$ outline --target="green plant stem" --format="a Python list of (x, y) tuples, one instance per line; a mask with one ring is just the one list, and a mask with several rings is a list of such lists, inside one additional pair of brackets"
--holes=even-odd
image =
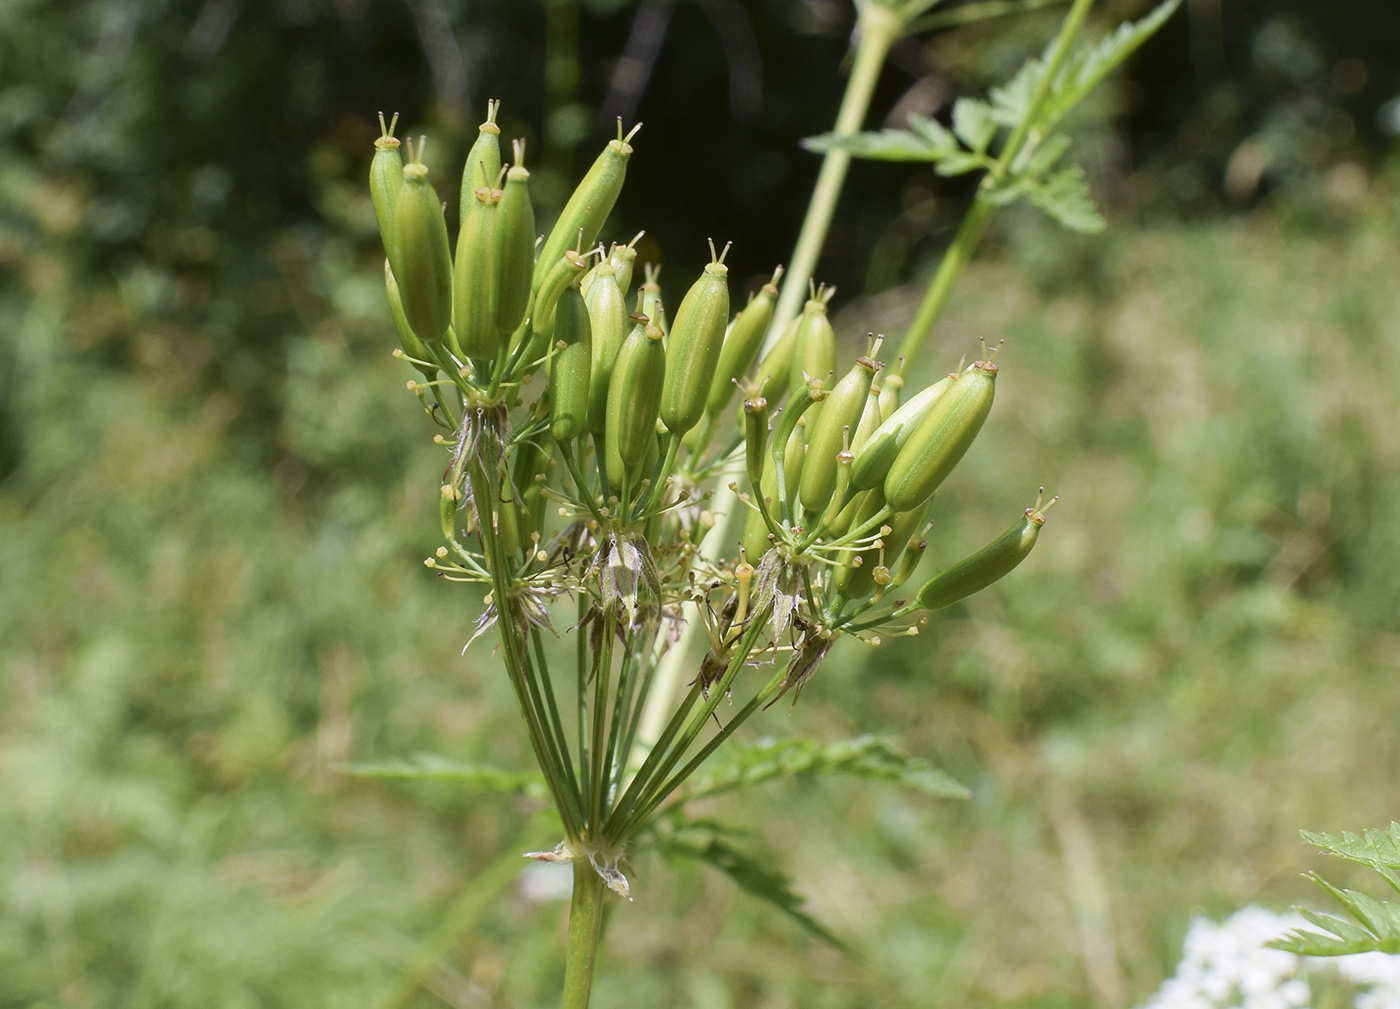
[(994, 164), (982, 181), (975, 198), (937, 269), (901, 342), (899, 352), (906, 360), (906, 366), (923, 344), (944, 309), (955, 282), (968, 262), (995, 209), (987, 195), (988, 190), (1003, 182), (1013, 162), (1027, 141), (1056, 77), (1069, 53), (1070, 46), (1082, 27), (1094, 0), (1074, 0), (1057, 36), (1043, 73), (1024, 116), (1013, 129)]
[[(769, 330), (769, 342), (782, 332), (796, 315), (807, 296), (808, 286), (822, 248), (844, 183), (850, 160), (849, 152), (832, 149), (825, 154)], [(862, 10), (858, 27), (860, 35), (852, 68), (833, 129), (837, 135), (857, 132), (863, 124), (878, 77), (890, 47), (902, 32), (903, 22), (897, 13), (876, 3), (867, 3)]]
[(575, 857), (573, 864), (573, 884), (568, 931), (568, 945), (564, 987), (560, 1009), (588, 1009), (603, 911), (604, 882), (586, 857)]

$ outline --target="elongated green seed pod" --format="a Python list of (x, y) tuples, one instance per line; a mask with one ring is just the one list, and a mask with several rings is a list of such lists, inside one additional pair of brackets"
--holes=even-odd
[(861, 357), (827, 397), (819, 414), (810, 423), (807, 441), (807, 453), (800, 486), (800, 500), (808, 513), (816, 514), (826, 507), (832, 496), (837, 474), (837, 455), (846, 448), (844, 442), (859, 420), (879, 365), (869, 358)]
[(501, 103), (496, 100), (489, 100), (487, 119), (479, 127), (478, 136), (470, 149), (463, 169), (459, 207), (460, 217), (464, 222), (475, 190), (483, 187), (494, 188), (500, 184), (498, 178), (501, 169), (500, 130), (495, 121)]
[(369, 181), (372, 202), (381, 239), (387, 253), (393, 234), (392, 219), (395, 203), (403, 180), (400, 141), (393, 136), (398, 117), (396, 112), (389, 124), (385, 124), (383, 113), (379, 113), (381, 136), (374, 142), (375, 150), (370, 169)]
[(697, 424), (705, 410), (706, 400), (722, 348), (729, 311), (727, 272), (722, 256), (708, 264), (682, 300), (669, 336), (668, 361), (659, 417), (673, 435), (683, 435)]
[(807, 301), (797, 329), (789, 380), (789, 392), (794, 393), (811, 380), (823, 383), (825, 388), (830, 388), (831, 375), (835, 362), (835, 334), (828, 317), (826, 301), (819, 297)]
[(643, 236), (644, 232), (640, 232), (626, 245), (614, 245), (609, 253), (608, 262), (613, 267), (619, 288), (625, 292), (629, 289), (633, 274), (637, 252), (634, 244)]
[(491, 299), (495, 283), (497, 262), (495, 236), (500, 192), (483, 186), (468, 196), (472, 204), (463, 218), (454, 260), (453, 326), (459, 349), (471, 360), (486, 362), (494, 361), (500, 348), (501, 335), (492, 316)]
[(566, 442), (579, 436), (587, 429), (592, 345), (591, 327), (584, 299), (576, 288), (568, 287), (558, 301), (553, 332), (554, 352), (550, 362), (551, 414), (551, 431), (557, 442)]
[[(883, 580), (886, 585), (891, 579), (890, 572), (909, 545), (912, 538), (924, 524), (932, 501), (924, 501), (911, 510), (898, 512), (888, 522), (889, 533), (881, 536), (882, 547), (872, 548), (859, 554), (860, 564), (849, 564), (838, 574), (838, 586), (848, 599), (861, 599), (873, 593)], [(876, 490), (869, 492), (856, 522), (869, 521), (886, 503), (882, 494)]]
[(798, 330), (802, 319), (800, 315), (791, 321), (779, 339), (759, 363), (754, 372), (759, 393), (771, 402), (775, 402), (788, 392), (793, 359), (795, 354)]
[(896, 511), (907, 511), (928, 499), (966, 453), (986, 419), (993, 401), (997, 366), (991, 362), (979, 361), (958, 377), (934, 405), (900, 450), (884, 481), (884, 490), (887, 501)]
[(931, 409), (934, 403), (952, 384), (953, 376), (943, 379), (922, 391), (896, 410), (888, 419), (884, 420), (862, 444), (854, 448), (855, 456), (851, 478), (853, 488), (866, 490), (882, 484), (899, 451)]
[(564, 290), (578, 283), (587, 269), (587, 258), (572, 249), (562, 254), (559, 260), (548, 273), (536, 295), (531, 325), (537, 334), (542, 334), (547, 337), (551, 332), (555, 307)]
[(636, 313), (646, 315), (651, 322), (665, 334), (669, 332), (658, 278), (660, 270), (659, 264), (646, 264), (644, 282), (639, 290), (636, 302)]
[(762, 344), (772, 320), (774, 301), (778, 294), (777, 283), (781, 277), (783, 267), (778, 267), (772, 278), (736, 317), (723, 342), (706, 403), (706, 410), (714, 418), (728, 405), (735, 391), (735, 381), (746, 372)]
[(589, 429), (600, 438), (605, 430), (609, 381), (617, 354), (628, 334), (629, 324), (624, 295), (616, 282), (610, 264), (599, 264), (600, 273), (585, 296), (592, 332), (592, 350), (589, 399)]
[(922, 586), (916, 598), (919, 607), (932, 610), (950, 605), (990, 585), (1010, 572), (1029, 555), (1045, 522), (1045, 514), (1038, 506), (1027, 508), (1021, 519), (994, 541), (973, 554), (936, 575)]
[(893, 371), (886, 374), (882, 380), (880, 400), (880, 422), (887, 420), (899, 409), (902, 392), (905, 385), (903, 374), (905, 358), (901, 355), (898, 359)]
[(859, 420), (852, 434), (850, 447), (853, 457), (866, 443), (878, 428), (880, 421), (880, 411), (879, 400), (882, 393), (882, 387), (872, 382), (865, 405), (861, 412)]
[(524, 141), (516, 140), (515, 145), (515, 164), (508, 170), (505, 187), (500, 200), (494, 237), (495, 278), (491, 306), (492, 317), (498, 330), (506, 334), (512, 333), (520, 324), (528, 309), (534, 268), (535, 220), (528, 186), (529, 172), (523, 167)]
[(640, 471), (650, 444), (655, 442), (655, 430), (666, 366), (666, 360), (661, 331), (649, 324), (633, 329), (620, 348), (610, 377), (605, 430), (605, 464), (607, 478), (615, 489), (638, 483), (643, 475)]
[(552, 229), (540, 252), (534, 279), (535, 289), (541, 286), (546, 271), (570, 249), (586, 249), (593, 245), (621, 190), (625, 177), (627, 163), (633, 151), (629, 141), (640, 125), (624, 137), (619, 119), (618, 138), (609, 142), (571, 196)]
[(416, 155), (402, 170), (403, 180), (393, 213), (393, 238), (389, 257), (407, 320), (415, 334), (426, 344), (438, 344), (451, 321), (452, 295), (452, 261), (441, 204), (428, 178), (428, 168), (421, 161), (421, 142)]
[(807, 418), (801, 417), (784, 445), (784, 488), (787, 501), (791, 503), (797, 500), (801, 477), (804, 468), (807, 450), (806, 432)]
[(427, 348), (412, 331), (404, 312), (397, 284), (393, 276), (388, 260), (385, 260), (385, 275), (386, 291), (396, 329), (403, 350), (417, 369), (429, 380), (435, 379), (438, 371)]

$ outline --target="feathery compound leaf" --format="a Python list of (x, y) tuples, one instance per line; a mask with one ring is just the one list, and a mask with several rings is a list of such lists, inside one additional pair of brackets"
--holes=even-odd
[(989, 94), (991, 106), (990, 115), (998, 125), (1014, 128), (1028, 113), (1034, 92), (1044, 74), (1044, 61), (1039, 57), (1030, 57), (1006, 84), (992, 89)]
[(1047, 126), (1065, 115), (1110, 73), (1121, 64), (1161, 27), (1180, 5), (1181, 0), (1166, 0), (1137, 22), (1125, 22), (1115, 31), (1096, 43), (1082, 48), (1072, 55), (1054, 82), (1043, 116), (1042, 126)]
[(527, 796), (533, 798), (546, 798), (548, 794), (544, 781), (539, 774), (531, 772), (513, 772), (487, 765), (462, 763), (431, 754), (416, 754), (413, 759), (349, 765), (344, 769), (346, 774), (358, 777), (388, 780), (448, 782), (462, 785), (469, 790), (494, 792)]
[(895, 782), (930, 795), (949, 798), (967, 798), (970, 794), (964, 786), (923, 758), (908, 756), (888, 739), (868, 735), (827, 744), (805, 739), (767, 740), (733, 750), (726, 762), (696, 777), (687, 799), (709, 796), (783, 777), (841, 775)]
[(1311, 844), (1328, 853), (1372, 868), (1381, 874), (1393, 888), (1400, 892), (1400, 823), (1392, 822), (1388, 832), (1370, 828), (1360, 836), (1344, 831), (1340, 838), (1325, 833), (1301, 832), (1303, 838)]
[(806, 910), (804, 899), (793, 890), (793, 880), (777, 868), (754, 855), (736, 848), (726, 840), (712, 833), (698, 840), (687, 835), (694, 831), (657, 838), (658, 848), (666, 855), (706, 863), (725, 873), (744, 891), (774, 906), (809, 932), (855, 959), (855, 952)]
[(1053, 173), (1042, 182), (1028, 188), (1028, 195), (1031, 202), (1069, 229), (1084, 233), (1098, 233), (1106, 227), (1106, 223), (1098, 211), (1089, 192), (1081, 169), (1077, 166), (1071, 166)]

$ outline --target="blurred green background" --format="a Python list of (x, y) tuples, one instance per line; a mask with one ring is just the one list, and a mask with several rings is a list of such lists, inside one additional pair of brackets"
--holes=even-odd
[[(434, 578), (418, 563), (436, 544), (437, 450), (396, 361), (364, 179), (377, 109), (400, 111), (446, 179), (490, 96), (503, 98), (506, 134), (529, 136), (543, 206), (557, 205), (619, 115), (646, 122), (612, 236), (645, 228), (675, 297), (705, 256), (703, 238), (734, 239), (734, 276), (755, 279), (787, 256), (817, 163), (795, 141), (830, 127), (852, 15), (844, 0), (484, 0), (8, 0), (0, 9), (0, 1007), (382, 1006), (402, 971), (442, 944), (407, 1006), (545, 1006), (558, 997), (564, 907), (541, 878), (509, 883), (470, 929), (443, 928), (460, 893), (499, 856), (554, 841), (531, 832), (532, 802), (344, 778), (339, 765), (424, 752), (529, 767), (510, 692), (485, 647), (460, 655), (480, 599)], [(972, 801), (952, 804), (854, 783), (778, 784), (717, 800), (707, 812), (748, 828), (780, 857), (817, 914), (864, 954), (850, 961), (708, 871), (639, 857), (631, 872), (637, 900), (609, 919), (597, 1006), (1131, 1006), (1170, 974), (1191, 916), (1311, 897), (1298, 872), (1321, 866), (1296, 829), (1356, 830), (1394, 817), (1400, 680), (1400, 210), (1392, 136), (1400, 130), (1400, 20), (1387, 4), (1192, 0), (1080, 117), (1078, 154), (1113, 222), (1106, 237), (1068, 237), (1029, 210), (1000, 217), (918, 367), (931, 376), (987, 340), (1006, 338), (998, 410), (936, 509), (931, 567), (1001, 531), (1044, 483), (1062, 496), (1036, 555), (1011, 578), (932, 622), (919, 639), (840, 647), (794, 708), (757, 717), (746, 736), (889, 734), (970, 784)], [(837, 328), (853, 348), (872, 327), (899, 332), (967, 194), (919, 166), (856, 164), (818, 276), (839, 286)], [(904, 42), (883, 74), (870, 121), (934, 112), (1003, 78), (1054, 29), (1054, 9)], [(1099, 29), (1144, 8), (1103, 2)]]

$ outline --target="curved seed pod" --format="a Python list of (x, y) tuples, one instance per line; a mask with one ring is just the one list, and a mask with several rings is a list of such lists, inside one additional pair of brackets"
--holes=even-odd
[(393, 216), (393, 237), (389, 257), (407, 320), (413, 331), (425, 344), (439, 343), (451, 320), (452, 296), (452, 262), (441, 204), (428, 178), (428, 168), (421, 160), (422, 144), (421, 138), (417, 151), (410, 151), (410, 162), (402, 168), (402, 181)]
[(878, 362), (862, 356), (827, 397), (820, 413), (810, 423), (800, 488), (800, 500), (808, 513), (816, 514), (826, 507), (832, 497), (837, 475), (837, 455), (845, 450), (849, 432), (858, 423), (869, 394), (873, 378), (879, 368)]
[(993, 402), (997, 366), (989, 361), (979, 361), (963, 372), (937, 400), (898, 453), (884, 481), (885, 498), (897, 512), (908, 510), (929, 498), (964, 455), (984, 423)]
[(396, 112), (386, 126), (382, 111), (379, 115), (382, 135), (374, 141), (375, 152), (371, 163), (369, 181), (372, 202), (381, 239), (386, 251), (392, 240), (392, 218), (394, 206), (403, 180), (400, 141), (393, 136), (398, 117)]
[(767, 401), (760, 398), (745, 400), (743, 406), (745, 418), (744, 433), (746, 452), (746, 472), (751, 486), (760, 483), (765, 466), (765, 459), (769, 427)]
[(565, 289), (578, 283), (587, 269), (587, 257), (574, 250), (565, 252), (548, 272), (536, 295), (531, 325), (537, 335), (549, 336), (551, 330), (555, 308)]
[(835, 361), (835, 335), (828, 316), (827, 303), (834, 292), (834, 288), (819, 288), (817, 295), (806, 302), (796, 333), (789, 383), (790, 395), (811, 381), (818, 381), (828, 388)]
[(501, 163), (499, 135), (501, 131), (495, 121), (500, 105), (499, 100), (488, 100), (487, 120), (479, 126), (478, 137), (470, 149), (463, 169), (459, 208), (459, 217), (464, 221), (476, 190), (483, 187), (492, 188), (500, 185), (499, 178)]
[(706, 400), (722, 348), (729, 309), (727, 270), (723, 260), (728, 248), (716, 258), (711, 244), (712, 260), (682, 300), (670, 333), (668, 359), (660, 411), (661, 420), (673, 435), (683, 435), (697, 424), (705, 410)]
[[(881, 546), (864, 551), (859, 555), (860, 565), (852, 563), (843, 568), (838, 577), (838, 587), (848, 599), (860, 599), (872, 594), (880, 583), (881, 568), (888, 585), (890, 568), (895, 565), (925, 521), (932, 502), (928, 500), (907, 511), (897, 512), (886, 526), (890, 531), (880, 537)], [(868, 493), (856, 521), (867, 521), (886, 505), (885, 497), (877, 490)]]
[(780, 265), (771, 279), (737, 316), (725, 335), (706, 403), (706, 410), (712, 417), (718, 416), (729, 402), (735, 390), (735, 381), (746, 372), (762, 344), (772, 320), (774, 301), (778, 294), (777, 284), (783, 272)]
[(901, 396), (905, 383), (903, 372), (905, 365), (905, 356), (900, 355), (892, 371), (883, 376), (879, 406), (879, 418), (881, 423), (890, 418), (899, 407)]
[(585, 296), (592, 334), (592, 347), (589, 398), (589, 429), (597, 436), (601, 436), (605, 429), (609, 381), (616, 356), (628, 333), (629, 323), (624, 296), (616, 281), (610, 264), (600, 264), (595, 281)]
[(620, 119), (618, 119), (618, 138), (609, 142), (571, 196), (541, 249), (535, 272), (534, 287), (538, 290), (544, 279), (544, 273), (572, 247), (586, 248), (592, 246), (617, 199), (625, 179), (626, 165), (633, 151), (630, 141), (640, 127), (640, 123), (624, 137)]
[(865, 405), (861, 412), (859, 420), (852, 434), (850, 449), (852, 456), (860, 450), (878, 428), (880, 421), (880, 410), (879, 401), (883, 388), (872, 383)]
[(792, 365), (796, 349), (797, 334), (802, 319), (800, 315), (791, 321), (779, 339), (760, 362), (755, 370), (759, 394), (771, 402), (776, 402), (789, 388)]
[(659, 264), (647, 263), (645, 269), (645, 280), (638, 293), (636, 305), (636, 313), (644, 315), (665, 334), (669, 333), (665, 318), (665, 313), (661, 290), (658, 279), (660, 270)]
[(655, 437), (655, 427), (658, 416), (666, 363), (661, 330), (646, 323), (634, 328), (622, 345), (615, 360), (609, 384), (605, 430), (605, 464), (607, 478), (615, 489), (622, 489), (629, 482), (636, 484), (642, 475), (639, 470)]
[(590, 321), (583, 297), (575, 287), (565, 289), (558, 303), (553, 334), (554, 352), (550, 360), (551, 416), (551, 431), (556, 441), (566, 442), (579, 436), (587, 429), (592, 342)]
[(430, 381), (436, 377), (438, 370), (434, 364), (429, 351), (413, 332), (406, 318), (400, 297), (398, 287), (387, 259), (385, 263), (385, 275), (386, 291), (395, 325), (403, 350), (417, 369)]
[(493, 240), (496, 273), (491, 304), (491, 312), (496, 328), (503, 333), (512, 333), (520, 324), (528, 308), (534, 268), (535, 218), (528, 187), (529, 172), (523, 167), (524, 140), (516, 140), (514, 148), (515, 163), (508, 171), (497, 214), (498, 219)]
[(1035, 506), (1026, 509), (1022, 518), (997, 539), (980, 550), (936, 575), (922, 586), (916, 598), (918, 606), (932, 610), (950, 605), (994, 583), (1015, 568), (1031, 551), (1045, 522), (1045, 512), (1050, 505), (1042, 509), (1038, 498)]
[(855, 461), (852, 471), (852, 486), (860, 490), (867, 490), (882, 483), (899, 451), (937, 400), (951, 385), (955, 376), (949, 376), (922, 391), (899, 408), (887, 419), (880, 424), (864, 443), (855, 449)]
[(501, 335), (492, 316), (491, 303), (498, 263), (494, 233), (497, 221), (500, 192), (483, 186), (468, 196), (472, 204), (463, 216), (454, 261), (453, 329), (461, 352), (474, 361), (493, 362), (500, 348)]

